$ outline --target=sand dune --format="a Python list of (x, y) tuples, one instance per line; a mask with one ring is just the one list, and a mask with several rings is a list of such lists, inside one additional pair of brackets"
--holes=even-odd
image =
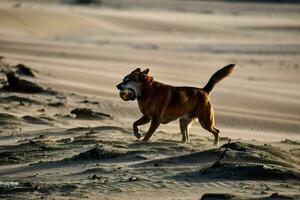
[[(152, 1), (103, 1), (102, 5), (75, 6), (64, 2), (22, 1), (21, 5), (11, 1), (3, 1), (0, 6), (0, 57), (0, 115), (0, 197), (6, 199), (66, 198), (81, 199), (85, 198), (134, 199), (262, 199), (299, 198), (300, 85), (299, 72), (300, 61), (299, 4), (272, 4), (156, 0)], [(136, 102), (125, 102), (120, 99), (116, 87), (125, 75), (137, 67), (148, 68), (156, 80), (173, 85), (203, 87), (213, 73), (229, 63), (237, 63), (234, 73), (217, 85), (210, 97), (215, 108), (216, 125), (221, 131), (221, 146), (232, 138), (222, 162), (214, 168), (213, 164), (227, 147), (212, 147), (212, 136), (196, 123), (191, 127), (191, 141), (186, 144), (178, 143), (181, 138), (177, 121), (161, 126), (150, 144), (139, 143), (133, 135), (131, 124), (141, 115)], [(9, 89), (5, 73), (12, 70), (21, 81), (19, 89)], [(35, 76), (31, 77), (17, 72), (19, 62), (33, 70)], [(39, 92), (25, 92), (22, 81), (40, 87)], [(147, 132), (148, 125), (140, 127), (143, 133)]]

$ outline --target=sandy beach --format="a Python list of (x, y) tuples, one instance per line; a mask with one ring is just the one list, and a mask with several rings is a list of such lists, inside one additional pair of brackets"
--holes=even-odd
[[(300, 3), (242, 3), (230, 1), (111, 0), (95, 1), (91, 4), (80, 4), (76, 1), (45, 1), (41, 0), (25, 1), (2, 0), (0, 4), (0, 182), (0, 199), (207, 199), (300, 199), (300, 193), (300, 43)], [(219, 146), (213, 146), (213, 136), (195, 122), (190, 130), (190, 141), (184, 144), (180, 143), (181, 137), (178, 120), (159, 127), (150, 143), (142, 143), (135, 138), (131, 126), (141, 115), (136, 101), (126, 102), (120, 98), (116, 85), (121, 82), (124, 76), (136, 68), (150, 69), (150, 74), (156, 80), (170, 85), (203, 87), (214, 72), (230, 63), (236, 63), (235, 71), (215, 87), (210, 96), (215, 112), (216, 125), (222, 133)], [(7, 78), (7, 72), (12, 72), (19, 84), (11, 85)], [(145, 135), (150, 125), (141, 126), (141, 132)]]

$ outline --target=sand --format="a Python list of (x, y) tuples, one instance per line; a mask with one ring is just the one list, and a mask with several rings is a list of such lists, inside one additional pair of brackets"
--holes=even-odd
[[(122, 0), (104, 1), (100, 4), (78, 6), (71, 1), (21, 1), (3, 0), (0, 5), (0, 134), (0, 198), (7, 199), (200, 199), (300, 199), (300, 135), (300, 75), (300, 8), (299, 4), (250, 3), (203, 1), (178, 1), (158, 0), (152, 1)], [(217, 85), (210, 97), (215, 109), (216, 125), (221, 131), (221, 140), (218, 147), (212, 146), (213, 136), (195, 123), (190, 130), (190, 141), (185, 144), (179, 143), (181, 138), (178, 121), (160, 126), (150, 143), (139, 143), (132, 133), (132, 123), (141, 116), (136, 102), (125, 102), (120, 99), (116, 86), (126, 74), (138, 67), (150, 69), (150, 74), (157, 80), (171, 85), (203, 87), (213, 72), (230, 63), (237, 64), (234, 73)], [(6, 73), (9, 69), (18, 79), (18, 84), (13, 87), (7, 86)], [(19, 63), (29, 68), (33, 75), (21, 70)], [(143, 134), (147, 131), (148, 125), (140, 127)], [(33, 84), (39, 90), (31, 90)], [(215, 164), (221, 155), (221, 161)]]

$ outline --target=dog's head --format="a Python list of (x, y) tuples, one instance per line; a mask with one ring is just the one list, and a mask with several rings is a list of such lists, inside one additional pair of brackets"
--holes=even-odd
[(138, 68), (136, 69), (124, 77), (122, 82), (121, 83), (117, 85), (117, 89), (119, 89), (121, 98), (126, 101), (131, 100), (133, 101), (134, 100), (138, 97), (142, 95), (142, 89), (145, 83), (149, 78), (148, 73), (149, 73), (149, 69), (147, 69), (143, 71), (142, 72), (140, 68)]

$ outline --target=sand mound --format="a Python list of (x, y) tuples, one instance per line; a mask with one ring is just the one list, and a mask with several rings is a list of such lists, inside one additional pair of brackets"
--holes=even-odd
[(251, 164), (247, 164), (227, 163), (224, 163), (220, 164), (216, 165), (218, 166), (203, 169), (200, 173), (210, 178), (220, 179), (243, 180), (286, 180), (291, 179), (300, 180), (300, 173), (295, 171), (277, 167), (278, 166)]
[(44, 118), (45, 119), (41, 118), (27, 115), (22, 117), (27, 123), (35, 124), (46, 125), (52, 125), (52, 123), (51, 123), (47, 120)]
[[(259, 162), (268, 164), (274, 164), (284, 166), (291, 166), (296, 165), (300, 163), (299, 159), (295, 157), (288, 151), (284, 150), (280, 148), (269, 145), (258, 145), (250, 144), (239, 142), (234, 142), (232, 143), (223, 145), (222, 148), (226, 148), (226, 147), (230, 150), (229, 153), (236, 154), (236, 162), (240, 161), (255, 162)], [(234, 161), (233, 159), (230, 161)]]
[(27, 124), (38, 125), (42, 125), (53, 126), (53, 122), (57, 122), (57, 121), (50, 117), (45, 116), (37, 117), (29, 115), (26, 115), (22, 117), (17, 117), (17, 116), (6, 113), (0, 113), (0, 126), (15, 125)]
[(56, 147), (54, 146), (52, 141), (44, 140), (32, 141), (34, 140), (30, 140), (23, 143), (16, 145), (6, 146), (2, 146), (0, 150), (0, 165), (6, 165), (15, 164), (26, 163), (48, 158), (52, 157), (55, 153)]
[(111, 173), (111, 171), (107, 169), (99, 167), (95, 168), (89, 169), (76, 173), (79, 174), (101, 174), (99, 173), (103, 174), (107, 174)]
[[(233, 142), (228, 145), (228, 150), (221, 162), (229, 162), (236, 163), (243, 162), (248, 163), (269, 164), (281, 166), (294, 167), (299, 163), (299, 159), (296, 157), (289, 151), (284, 150), (280, 148), (269, 145), (255, 145), (247, 143), (237, 142)], [(211, 149), (198, 152), (194, 152), (187, 155), (175, 156), (168, 158), (160, 159), (159, 162), (168, 165), (175, 165), (179, 163), (183, 165), (196, 164), (200, 165), (205, 163), (209, 165), (210, 164), (218, 159), (223, 152), (227, 145), (227, 143), (218, 149)]]
[(0, 56), (0, 68), (2, 73), (7, 73), (12, 71), (16, 74), (20, 75), (21, 76), (35, 77), (35, 74), (31, 68), (21, 63), (18, 64), (14, 66), (15, 65), (11, 65), (3, 61), (2, 60)]
[(124, 128), (116, 126), (99, 126), (97, 127), (92, 127), (94, 128), (88, 127), (81, 127), (71, 128), (64, 131), (64, 133), (69, 133), (67, 134), (71, 133), (76, 132), (80, 133), (89, 131), (89, 133), (93, 132), (95, 133), (107, 131), (118, 131), (124, 133), (133, 133), (126, 128)]
[(296, 145), (300, 145), (300, 141), (294, 140), (285, 139), (285, 140), (280, 142), (290, 144)]
[(84, 136), (80, 136), (74, 137), (74, 138), (71, 143), (71, 144), (76, 145), (81, 145), (96, 144), (97, 142), (96, 137), (92, 135), (88, 134), (90, 133), (88, 131)]
[(3, 125), (12, 124), (16, 124), (20, 123), (20, 120), (16, 117), (13, 115), (12, 115), (5, 113), (0, 113), (0, 126)]
[(1, 103), (9, 103), (14, 102), (23, 103), (34, 104), (38, 105), (42, 104), (38, 101), (27, 97), (23, 97), (15, 95), (10, 95), (12, 96), (1, 97), (0, 100)]
[[(189, 163), (203, 165), (205, 162), (208, 167), (203, 167), (200, 171), (185, 172), (179, 175), (174, 176), (175, 179), (188, 179), (191, 181), (198, 181), (201, 179), (211, 179), (244, 180), (300, 180), (300, 174), (297, 163), (299, 163), (298, 158), (292, 156), (290, 152), (268, 145), (256, 145), (239, 142), (235, 142), (223, 145), (220, 149), (214, 149), (203, 151), (197, 153), (171, 158), (163, 159), (159, 162), (167, 165), (179, 163)], [(214, 160), (219, 162), (212, 164)], [(224, 158), (219, 156), (224, 155)]]
[(295, 200), (299, 198), (299, 196), (294, 196), (294, 197), (290, 195), (289, 196), (285, 195), (281, 195), (277, 193), (274, 193), (269, 196), (259, 198), (249, 197), (245, 196), (237, 195), (222, 193), (207, 193), (203, 195), (200, 200)]
[(105, 119), (110, 118), (112, 117), (108, 114), (97, 112), (92, 111), (91, 109), (85, 108), (76, 108), (71, 111), (71, 114), (74, 114), (76, 117), (76, 119), (92, 120)]
[[(211, 150), (206, 150), (199, 152), (186, 154), (186, 155), (175, 156), (171, 156), (166, 158), (144, 162), (137, 165), (138, 166), (148, 166), (155, 165), (158, 163), (159, 165), (168, 166), (172, 166), (180, 164), (181, 165), (195, 165), (199, 164), (209, 163), (213, 160), (217, 159), (218, 155), (214, 149), (209, 149)], [(163, 146), (153, 145), (154, 146), (151, 148), (155, 148), (162, 152), (169, 151), (173, 148), (172, 147), (165, 145), (165, 147)], [(184, 152), (183, 149), (179, 149)], [(188, 152), (188, 149), (184, 150)], [(144, 146), (140, 147), (143, 148), (143, 147)]]
[(43, 93), (51, 95), (57, 95), (57, 92), (53, 91), (50, 89), (45, 89), (37, 84), (27, 80), (21, 79), (15, 75), (15, 73), (11, 71), (10, 71), (6, 73), (7, 82), (2, 88), (4, 91), (9, 92), (15, 92), (26, 93), (30, 94)]
[(0, 194), (11, 194), (23, 192), (33, 192), (46, 193), (58, 191), (63, 192), (70, 192), (78, 188), (77, 187), (77, 186), (73, 184), (56, 184), (36, 183), (30, 182), (26, 181), (28, 182), (0, 182)]
[(45, 191), (45, 188), (41, 187), (39, 186), (41, 185), (30, 183), (32, 182), (3, 182), (1, 183), (0, 184), (0, 193), (4, 193), (2, 194), (9, 193), (26, 192), (38, 192)]
[(128, 152), (122, 149), (116, 148), (106, 145), (97, 145), (96, 147), (87, 151), (86, 151), (74, 156), (73, 159), (81, 159), (85, 160), (96, 159), (109, 159), (119, 157), (128, 154)]
[(8, 72), (6, 75), (8, 83), (8, 85), (4, 85), (3, 88), (6, 91), (12, 92), (31, 93), (39, 93), (44, 92), (44, 89), (40, 86), (35, 83), (33, 83), (29, 81), (20, 79), (21, 78), (16, 77), (14, 72)]

